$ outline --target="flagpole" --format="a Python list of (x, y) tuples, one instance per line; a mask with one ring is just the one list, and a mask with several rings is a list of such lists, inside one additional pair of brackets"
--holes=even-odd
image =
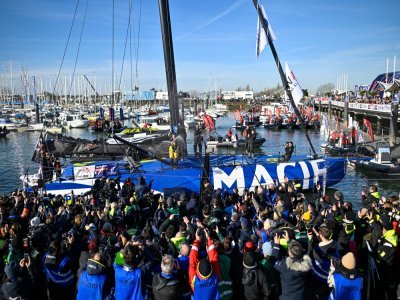
[[(300, 120), (304, 123), (304, 119), (301, 115), (294, 101), (286, 76), (284, 72), (280, 61), (272, 40), (270, 33), (269, 35), (268, 25), (263, 15), (261, 8), (258, 3), (258, 0), (253, 0), (253, 3), (257, 11), (259, 19), (264, 30), (266, 34), (271, 51), (276, 63), (283, 86), (287, 93), (290, 102), (293, 108), (295, 113)], [(317, 156), (314, 146), (313, 146), (309, 136), (307, 130), (305, 131), (307, 140), (309, 143), (314, 155)]]

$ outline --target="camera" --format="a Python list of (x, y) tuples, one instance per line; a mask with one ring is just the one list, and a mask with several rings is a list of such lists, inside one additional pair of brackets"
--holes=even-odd
[(306, 224), (305, 227), (308, 232), (312, 232), (313, 230), (313, 224), (309, 223), (310, 224)]

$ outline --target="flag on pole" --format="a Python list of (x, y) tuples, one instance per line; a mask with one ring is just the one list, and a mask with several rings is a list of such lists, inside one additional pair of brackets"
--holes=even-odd
[(341, 126), (339, 117), (337, 114), (336, 118), (337, 122), (337, 131), (340, 132), (341, 130)]
[(109, 110), (109, 115), (110, 121), (114, 121), (115, 115), (115, 113), (114, 108), (110, 107)]
[(257, 28), (256, 49), (256, 56), (258, 57), (268, 43), (268, 39), (267, 34), (270, 34), (272, 42), (273, 41), (277, 39), (268, 20), (267, 16), (264, 9), (262, 5), (260, 3), (260, 7), (264, 18), (267, 24), (268, 28), (268, 33), (266, 33), (261, 23), (260, 18), (258, 18)]
[(374, 142), (374, 135), (372, 130), (372, 126), (370, 121), (364, 117), (363, 122), (367, 129), (367, 132), (372, 142), (373, 140)]
[(290, 68), (287, 62), (286, 63), (285, 68), (285, 72), (286, 76), (293, 99), (296, 105), (298, 104), (303, 97), (303, 92), (299, 83), (293, 72)]

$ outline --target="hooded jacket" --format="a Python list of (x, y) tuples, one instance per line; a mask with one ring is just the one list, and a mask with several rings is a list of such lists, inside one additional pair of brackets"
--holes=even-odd
[(208, 259), (212, 267), (212, 271), (210, 275), (206, 277), (203, 277), (198, 270), (199, 263), (198, 252), (199, 254), (200, 240), (195, 240), (192, 246), (189, 257), (189, 282), (192, 288), (193, 292), (193, 299), (218, 299), (220, 298), (218, 286), (218, 282), (220, 277), (220, 271), (218, 261), (218, 254), (216, 250), (212, 240), (208, 239), (207, 245), (207, 249)]
[(157, 274), (153, 279), (152, 289), (155, 300), (175, 300), (183, 299), (183, 294), (184, 290), (179, 280), (173, 276), (162, 274)]
[(76, 300), (98, 299), (108, 299), (110, 296), (110, 289), (107, 283), (107, 278), (105, 268), (106, 267), (99, 262), (88, 258), (86, 269), (83, 270), (81, 274), (78, 282), (77, 295)]
[(271, 293), (270, 286), (268, 282), (265, 274), (260, 267), (257, 265), (252, 268), (245, 267), (243, 271), (242, 283), (244, 287), (244, 295), (246, 300), (268, 299), (268, 297)]
[(378, 260), (377, 258), (378, 265), (384, 270), (389, 272), (394, 267), (395, 263), (395, 259), (396, 251), (398, 243), (398, 238), (396, 233), (394, 229), (387, 231), (381, 238), (378, 242), (377, 250), (377, 254)]
[(308, 274), (311, 269), (311, 260), (308, 255), (304, 255), (301, 259), (295, 259), (288, 257), (285, 259), (281, 260), (276, 263), (275, 268), (280, 274), (281, 279), (282, 293), (279, 298), (281, 300), (297, 300), (306, 299), (306, 293), (305, 288)]

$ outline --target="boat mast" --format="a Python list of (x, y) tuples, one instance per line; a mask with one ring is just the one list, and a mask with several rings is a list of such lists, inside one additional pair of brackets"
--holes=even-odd
[[(304, 118), (301, 115), (293, 99), (292, 93), (289, 86), (288, 82), (277, 53), (273, 43), (273, 41), (268, 29), (268, 24), (266, 20), (263, 15), (261, 8), (258, 3), (258, 0), (253, 0), (254, 5), (256, 9), (262, 26), (266, 34), (271, 51), (276, 63), (282, 83), (284, 88), (287, 93), (289, 100), (292, 106), (297, 117), (304, 122)], [(305, 130), (307, 140), (313, 152), (314, 156), (317, 156), (315, 149), (309, 137), (307, 130)]]
[(158, 0), (159, 7), (160, 19), (164, 53), (164, 57), (166, 74), (168, 93), (169, 105), (170, 109), (171, 125), (171, 130), (180, 132), (185, 130), (184, 128), (183, 121), (180, 117), (179, 112), (179, 103), (177, 97), (177, 88), (175, 67), (173, 46), (171, 25), (169, 9), (169, 0)]

